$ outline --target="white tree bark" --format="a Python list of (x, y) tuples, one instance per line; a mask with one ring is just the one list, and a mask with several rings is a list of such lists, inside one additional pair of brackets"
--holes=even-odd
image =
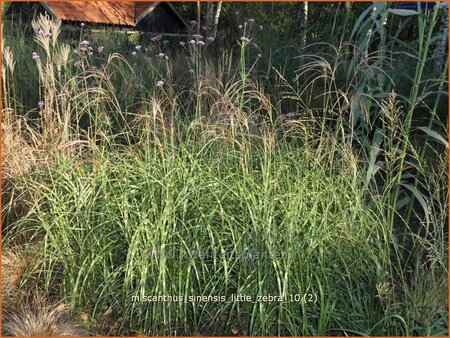
[(214, 11), (215, 3), (213, 2), (207, 2), (206, 14), (205, 23), (204, 27), (205, 27), (208, 32), (209, 32), (212, 30)]
[(222, 6), (222, 2), (208, 2), (207, 5), (205, 23), (206, 34), (208, 38), (213, 38), (214, 40), (217, 34), (217, 29), (219, 21)]
[(214, 38), (216, 38), (218, 25), (222, 6), (222, 2), (218, 2), (217, 4), (216, 11), (215, 16), (214, 14), (213, 28), (211, 37)]
[(306, 45), (307, 41), (307, 37), (308, 17), (308, 3), (309, 2), (305, 1), (301, 3), (301, 7), (300, 26), (300, 41), (303, 48)]
[(345, 4), (345, 8), (347, 12), (350, 12), (352, 4), (352, 2), (348, 1), (346, 1)]
[[(439, 32), (440, 38), (436, 42), (436, 47), (434, 55), (435, 60), (434, 61), (434, 69), (436, 74), (440, 74), (442, 70), (447, 49), (448, 33), (448, 4), (440, 3), (441, 7), (442, 5), (440, 16), (440, 23)], [(435, 4), (438, 5), (439, 3)]]

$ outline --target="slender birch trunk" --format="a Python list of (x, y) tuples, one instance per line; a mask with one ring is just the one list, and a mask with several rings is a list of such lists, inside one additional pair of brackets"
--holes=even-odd
[(438, 75), (442, 70), (447, 49), (448, 35), (448, 4), (441, 3), (440, 23), (439, 32), (440, 38), (436, 42), (436, 47), (434, 55), (435, 60), (434, 63), (434, 70)]
[(303, 47), (306, 45), (307, 41), (307, 36), (308, 16), (308, 3), (309, 2), (305, 1), (301, 3), (301, 7), (300, 26), (300, 38), (301, 46)]
[(216, 12), (214, 16), (213, 27), (212, 35), (210, 35), (214, 38), (216, 38), (218, 26), (219, 20), (220, 15), (222, 6), (222, 2), (219, 2), (217, 3)]

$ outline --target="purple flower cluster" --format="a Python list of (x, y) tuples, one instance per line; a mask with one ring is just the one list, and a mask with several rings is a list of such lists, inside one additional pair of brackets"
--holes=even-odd
[(162, 80), (159, 80), (158, 82), (157, 80), (156, 87), (160, 88), (163, 87), (164, 83)]
[(155, 55), (155, 57), (162, 60), (163, 59), (164, 59), (168, 60), (168, 56), (165, 54), (161, 52), (159, 54)]
[[(252, 25), (255, 23), (255, 19), (251, 18), (244, 22), (243, 26), (241, 23), (238, 27), (241, 30), (243, 30), (243, 33), (240, 39), (243, 43), (248, 43), (250, 40), (250, 33), (252, 29)], [(263, 26), (261, 25), (259, 25), (259, 29), (262, 30), (263, 30)]]
[(285, 117), (289, 119), (290, 119), (294, 118), (295, 114), (296, 113), (290, 112), (289, 112), (285, 114)]
[(152, 37), (149, 39), (153, 42), (158, 42), (162, 39), (162, 35), (158, 35), (153, 37)]
[(37, 60), (40, 58), (37, 52), (33, 52), (32, 55), (32, 59)]
[(51, 37), (52, 35), (52, 33), (50, 32), (46, 32), (42, 29), (39, 29), (38, 32), (39, 35), (46, 37)]
[[(189, 45), (194, 46), (204, 46), (205, 44), (204, 40), (203, 42), (204, 37), (202, 35), (198, 34), (193, 34), (191, 39), (188, 42)], [(186, 44), (186, 42), (182, 41), (181, 40), (180, 45), (184, 47)], [(208, 38), (207, 41), (210, 42), (214, 41), (214, 39)]]

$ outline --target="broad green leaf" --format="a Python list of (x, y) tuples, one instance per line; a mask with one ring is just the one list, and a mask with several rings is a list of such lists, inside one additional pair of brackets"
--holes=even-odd
[(418, 129), (422, 130), (424, 132), (431, 137), (437, 141), (441, 143), (447, 148), (448, 148), (448, 141), (442, 136), (436, 132), (431, 129), (427, 127), (419, 127)]
[(366, 175), (366, 179), (365, 183), (367, 187), (370, 181), (375, 175), (381, 167), (381, 166), (376, 163), (376, 159), (381, 150), (380, 146), (383, 139), (383, 130), (379, 128), (377, 128), (373, 137), (371, 147), (370, 145), (370, 150), (368, 167)]
[(411, 197), (407, 195), (406, 196), (402, 198), (402, 199), (398, 201), (396, 206), (396, 210), (399, 210), (406, 205), (411, 201)]
[(365, 183), (366, 187), (367, 187), (370, 181), (375, 175), (379, 170), (381, 167), (377, 164), (370, 164), (367, 171), (366, 175), (366, 179)]
[(410, 16), (419, 14), (418, 12), (414, 10), (400, 9), (388, 9), (388, 12), (394, 14), (394, 15), (405, 16)]
[(353, 30), (351, 34), (350, 39), (350, 41), (358, 30), (361, 34), (361, 24), (366, 17), (367, 15), (372, 9), (374, 5), (371, 5), (360, 15), (355, 23)]
[(408, 190), (413, 193), (413, 194), (420, 204), (424, 212), (425, 217), (427, 225), (429, 225), (430, 221), (430, 217), (426, 201), (424, 195), (414, 186), (409, 184), (403, 183), (401, 183), (402, 186)]

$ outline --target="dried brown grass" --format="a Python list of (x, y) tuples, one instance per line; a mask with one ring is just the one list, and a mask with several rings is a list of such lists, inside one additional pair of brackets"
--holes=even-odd
[(2, 336), (75, 336), (86, 335), (89, 333), (75, 321), (71, 317), (69, 308), (63, 301), (49, 301), (44, 295), (45, 293), (34, 283), (26, 278), (27, 273), (31, 270), (36, 259), (37, 250), (31, 250), (29, 246), (26, 251), (15, 249), (4, 250), (2, 257)]

